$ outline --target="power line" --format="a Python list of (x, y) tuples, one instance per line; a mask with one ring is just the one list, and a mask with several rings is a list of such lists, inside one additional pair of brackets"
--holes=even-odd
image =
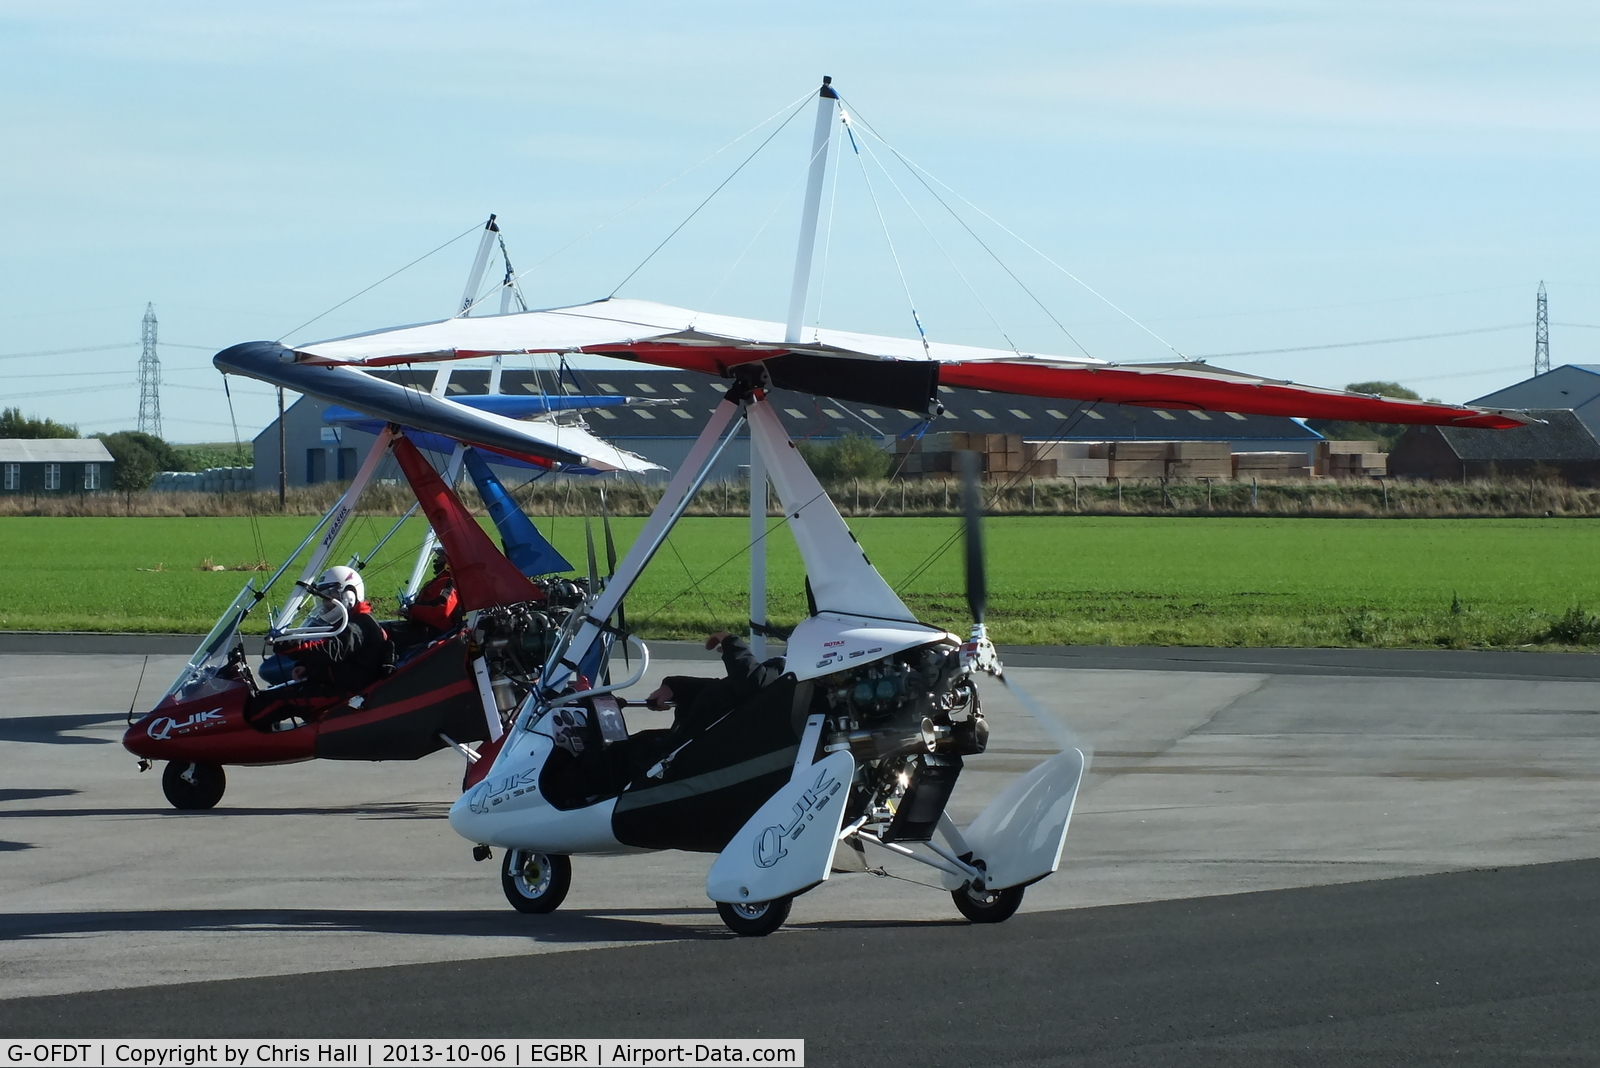
[(114, 344), (52, 350), (42, 350), (0, 354), (0, 360), (18, 359), (95, 352), (109, 351), (134, 347), (138, 343), (132, 342), (123, 342)]
[(1527, 323), (1518, 323), (1464, 330), (1398, 337), (1291, 347), (1206, 354), (1196, 358), (1206, 359), (1279, 354), (1400, 343), (1525, 329)]

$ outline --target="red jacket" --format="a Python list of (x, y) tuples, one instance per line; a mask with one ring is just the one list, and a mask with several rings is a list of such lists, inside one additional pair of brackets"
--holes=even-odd
[(436, 576), (419, 592), (417, 597), (404, 611), (405, 618), (442, 632), (456, 629), (460, 625), (462, 616), (459, 600), (451, 572), (446, 568)]

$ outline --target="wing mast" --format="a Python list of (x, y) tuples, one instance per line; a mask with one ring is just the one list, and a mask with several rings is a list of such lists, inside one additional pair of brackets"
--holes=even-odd
[[(810, 157), (808, 180), (803, 206), (785, 338), (791, 344), (800, 342), (814, 256), (821, 195), (827, 168), (838, 95), (831, 85), (831, 77), (824, 76), (818, 95), (818, 105)], [(750, 437), (750, 586), (749, 613), (752, 652), (759, 659), (766, 659), (767, 591), (766, 495), (768, 479), (764, 457), (753, 432)]]

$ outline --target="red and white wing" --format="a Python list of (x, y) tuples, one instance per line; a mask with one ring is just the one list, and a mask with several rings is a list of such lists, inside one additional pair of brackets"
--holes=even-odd
[(448, 319), (299, 346), (294, 350), (299, 363), (373, 366), (515, 354), (548, 353), (601, 355), (725, 376), (742, 364), (764, 361), (775, 386), (916, 411), (926, 410), (938, 384), (1066, 400), (1353, 421), (1508, 429), (1532, 421), (1516, 412), (1399, 400), (1262, 378), (1201, 363), (1125, 364), (940, 343), (825, 329), (809, 329), (799, 343), (785, 343), (783, 324), (711, 314), (638, 300), (613, 298), (582, 305), (506, 315)]

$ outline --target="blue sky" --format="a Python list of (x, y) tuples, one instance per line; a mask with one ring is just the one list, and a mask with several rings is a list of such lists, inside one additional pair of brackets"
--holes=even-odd
[[(1592, 4), (1471, 2), (738, 4), (732, 3), (56, 3), (0, 4), (0, 402), (100, 431), (134, 425), (137, 324), (148, 300), (161, 318), (165, 429), (172, 440), (226, 440), (233, 432), (209, 351), (244, 339), (276, 338), (497, 212), (530, 304), (547, 306), (603, 297), (777, 125), (725, 146), (833, 76), (852, 112), (901, 152), (1140, 321), (1140, 328), (946, 192), (944, 196), (1047, 309), (1019, 290), (879, 142), (839, 161), (820, 299), (824, 325), (910, 335), (912, 304), (934, 338), (1140, 361), (1171, 355), (1152, 333), (1186, 353), (1241, 369), (1325, 385), (1388, 377), (1449, 400), (1464, 400), (1524, 377), (1531, 362), (1533, 297), (1540, 278), (1550, 289), (1553, 362), (1600, 362), (1599, 187), (1600, 13)], [(784, 318), (810, 122), (809, 105), (620, 293), (728, 313)], [(474, 247), (469, 235), (298, 333), (299, 341), (447, 315), (458, 300)], [(271, 418), (269, 391), (241, 382), (234, 395), (241, 437)], [(1273, 353), (1264, 351), (1465, 331), (1433, 340)], [(871, 199), (875, 194), (906, 279), (903, 285)], [(125, 349), (40, 356), (16, 354), (117, 344)]]

